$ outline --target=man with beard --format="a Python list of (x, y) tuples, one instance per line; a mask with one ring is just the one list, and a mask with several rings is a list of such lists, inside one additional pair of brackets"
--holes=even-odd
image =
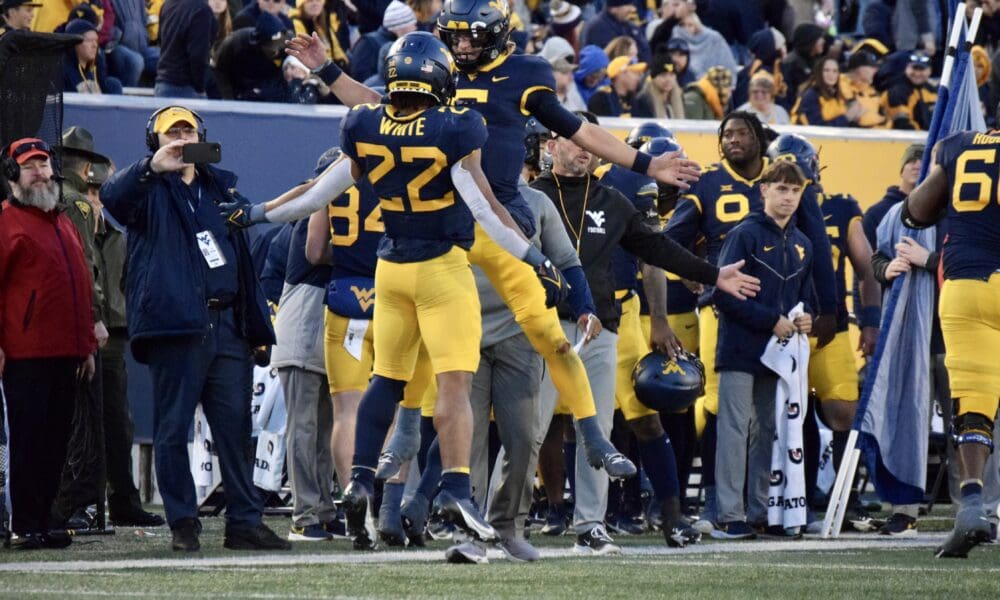
[[(688, 248), (704, 237), (704, 255), (710, 263), (717, 264), (722, 245), (727, 233), (749, 214), (763, 211), (758, 182), (770, 161), (765, 155), (766, 142), (762, 126), (754, 114), (743, 111), (733, 111), (723, 120), (719, 129), (719, 145), (723, 160), (707, 168), (702, 177), (679, 201), (665, 234)], [(808, 183), (795, 216), (796, 224), (811, 242), (814, 254), (814, 280), (820, 315), (811, 326), (818, 340), (817, 348), (825, 347), (835, 336), (836, 282), (832, 265), (832, 255), (816, 193), (816, 186)], [(699, 297), (700, 355), (706, 370), (704, 405), (706, 423), (702, 439), (703, 484), (706, 488), (705, 520), (715, 521), (715, 471), (716, 415), (718, 415), (719, 381), (715, 366), (718, 326), (718, 317), (711, 296), (713, 291), (709, 288)]]
[(9, 481), (12, 531), (16, 534), (15, 547), (22, 549), (63, 548), (72, 543), (68, 535), (49, 533), (49, 511), (57, 491), (71, 429), (75, 392), (80, 380), (90, 380), (95, 370), (93, 353), (96, 349), (91, 306), (91, 278), (79, 235), (70, 219), (55, 209), (60, 197), (51, 164), (52, 150), (39, 138), (24, 138), (7, 145), (0, 159), (4, 178), (10, 183), (11, 193), (0, 214), (0, 374), (3, 380), (3, 398), (9, 432)]

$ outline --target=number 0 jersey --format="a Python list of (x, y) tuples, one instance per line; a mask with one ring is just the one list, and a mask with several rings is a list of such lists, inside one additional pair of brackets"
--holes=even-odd
[(455, 191), (450, 172), (452, 166), (482, 146), (488, 134), (481, 115), (471, 110), (437, 106), (403, 117), (396, 116), (391, 105), (359, 105), (350, 111), (344, 121), (341, 137), (342, 151), (356, 163), (371, 183), (380, 202), (385, 234), (378, 251), (379, 257), (394, 262), (417, 262), (443, 255), (456, 245), (468, 250), (474, 239), (473, 217)]
[(947, 239), (943, 248), (944, 273), (945, 279), (971, 279), (988, 280), (993, 273), (1000, 271), (1000, 212), (998, 151), (1000, 147), (1000, 135), (990, 135), (971, 132), (961, 132), (948, 137), (939, 143), (936, 159), (947, 175), (950, 198), (947, 208)]
[[(716, 265), (726, 234), (751, 212), (764, 210), (756, 180), (747, 180), (740, 176), (724, 160), (707, 168), (699, 180), (678, 202), (674, 212), (667, 225), (666, 234), (683, 246), (690, 248), (703, 239), (706, 246), (706, 261)], [(769, 161), (766, 157), (760, 174), (766, 170)]]
[(857, 201), (852, 196), (841, 194), (824, 197), (821, 205), (826, 231), (831, 244), (833, 263), (837, 284), (837, 331), (847, 331), (849, 316), (846, 303), (847, 294), (845, 269), (848, 252), (848, 234), (850, 226), (853, 221), (862, 219), (863, 214)]

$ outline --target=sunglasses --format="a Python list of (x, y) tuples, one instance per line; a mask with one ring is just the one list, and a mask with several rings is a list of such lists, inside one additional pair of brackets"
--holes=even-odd
[(51, 148), (43, 141), (39, 140), (35, 140), (20, 144), (9, 151), (9, 156), (15, 160), (28, 153), (39, 150), (51, 155)]

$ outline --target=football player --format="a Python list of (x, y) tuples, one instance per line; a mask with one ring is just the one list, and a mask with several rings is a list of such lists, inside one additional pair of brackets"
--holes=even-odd
[[(315, 264), (332, 264), (331, 279), (327, 286), (324, 342), (326, 369), (335, 416), (331, 440), (331, 448), (338, 480), (345, 486), (350, 480), (356, 416), (361, 398), (371, 376), (373, 364), (373, 322), (375, 298), (374, 282), (378, 246), (385, 230), (379, 200), (370, 182), (363, 178), (330, 203), (325, 211), (317, 211), (310, 218), (306, 249), (308, 259)], [(398, 503), (391, 501), (394, 492), (402, 499), (402, 486), (387, 485), (379, 520), (379, 535), (389, 546), (405, 544)], [(419, 406), (424, 396), (436, 394), (431, 366), (422, 346), (415, 373), (404, 390), (404, 402)], [(326, 523), (328, 531), (336, 536), (345, 534), (343, 522), (339, 521)]]
[[(872, 273), (871, 262), (872, 251), (862, 226), (863, 214), (857, 201), (852, 196), (840, 194), (829, 195), (821, 194), (821, 208), (831, 246), (833, 266), (836, 274), (837, 304), (836, 334), (832, 342), (820, 348), (816, 338), (811, 338), (812, 348), (809, 367), (809, 382), (822, 402), (818, 409), (824, 422), (833, 432), (833, 455), (835, 468), (839, 468), (845, 449), (848, 434), (854, 421), (859, 385), (856, 363), (848, 333), (849, 315), (846, 304), (847, 292), (845, 267), (848, 258), (859, 281), (862, 305), (857, 313), (861, 332), (859, 348), (866, 357), (873, 353), (878, 334), (881, 290)], [(819, 156), (811, 142), (796, 134), (782, 134), (768, 147), (768, 155), (773, 160), (791, 160), (797, 164), (807, 178), (819, 185)], [(862, 510), (855, 508), (849, 519), (856, 529), (869, 531), (872, 521)]]
[[(551, 67), (540, 57), (514, 54), (510, 36), (510, 10), (506, 0), (446, 0), (438, 19), (439, 34), (452, 51), (459, 70), (455, 102), (475, 107), (486, 119), (489, 137), (483, 149), (482, 166), (498, 200), (506, 206), (525, 233), (532, 234), (533, 222), (527, 205), (516, 190), (524, 153), (523, 134), (526, 121), (532, 115), (546, 128), (570, 139), (606, 160), (684, 187), (698, 178), (698, 164), (671, 154), (655, 157), (637, 152), (600, 127), (583, 122), (560, 105), (555, 93)], [(546, 362), (562, 398), (567, 402), (579, 423), (589, 463), (605, 469), (611, 477), (630, 477), (636, 469), (607, 439), (598, 426), (592, 393), (580, 358), (572, 351), (555, 313), (543, 306), (540, 289), (532, 281), (534, 275), (516, 261), (509, 260), (487, 237), (479, 235), (470, 255), (470, 261), (483, 269), (513, 312), (532, 344)], [(327, 61), (318, 38), (301, 35), (289, 43), (288, 52), (316, 71), (339, 99), (348, 106), (381, 100), (379, 94), (343, 74), (333, 62)], [(582, 269), (565, 274), (570, 285), (583, 283)]]
[(985, 462), (993, 450), (993, 423), (996, 418), (1000, 393), (1000, 374), (996, 367), (996, 357), (1000, 350), (1000, 201), (997, 191), (1000, 174), (997, 161), (1000, 133), (995, 130), (985, 134), (968, 131), (947, 137), (937, 145), (936, 161), (928, 176), (903, 202), (901, 217), (905, 226), (916, 229), (928, 227), (946, 216), (948, 221), (948, 234), (943, 253), (943, 285), (940, 297), (939, 314), (946, 350), (945, 360), (957, 415), (953, 422), (961, 479), (961, 498), (952, 533), (936, 551), (937, 557), (965, 557), (973, 547), (990, 539), (991, 528), (983, 507), (983, 482)]
[(505, 209), (496, 201), (479, 166), (481, 147), (488, 135), (482, 117), (472, 109), (445, 107), (453, 91), (454, 62), (446, 47), (431, 34), (414, 31), (393, 43), (386, 58), (389, 104), (356, 106), (345, 118), (341, 135), (343, 158), (332, 165), (299, 198), (285, 198), (258, 205), (230, 211), (237, 224), (283, 221), (310, 214), (366, 176), (380, 199), (385, 233), (379, 247), (375, 278), (377, 331), (373, 335), (374, 374), (359, 407), (351, 482), (345, 491), (344, 504), (355, 549), (371, 549), (376, 543), (370, 504), (378, 452), (406, 383), (413, 375), (421, 342), (425, 344), (437, 383), (435, 425), (439, 435), (442, 464), (441, 490), (436, 499), (437, 511), (481, 541), (495, 541), (496, 533), (472, 503), (469, 476), (471, 425), (469, 390), (479, 360), (480, 306), (467, 255), (475, 238), (474, 222), (495, 242), (497, 248), (526, 260), (542, 276), (558, 282), (562, 276), (523, 236)]
[[(708, 261), (716, 264), (726, 234), (749, 213), (763, 210), (757, 182), (769, 163), (764, 132), (759, 120), (752, 112), (733, 111), (723, 119), (719, 128), (719, 145), (723, 160), (706, 169), (701, 178), (681, 199), (667, 226), (666, 235), (691, 248), (703, 238)], [(833, 272), (831, 251), (814, 185), (809, 185), (804, 192), (796, 216), (797, 226), (812, 242), (814, 254), (814, 281), (819, 300), (820, 314), (811, 326), (821, 348), (833, 339), (835, 330), (836, 284)], [(703, 485), (706, 490), (706, 519), (714, 521), (714, 478), (716, 430), (715, 417), (718, 413), (718, 377), (715, 371), (718, 319), (711, 301), (711, 290), (706, 290), (699, 299), (699, 346), (706, 373), (704, 409), (706, 421), (702, 442)]]

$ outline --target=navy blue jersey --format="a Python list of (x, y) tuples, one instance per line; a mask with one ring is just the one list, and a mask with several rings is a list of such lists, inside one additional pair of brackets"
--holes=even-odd
[[(602, 184), (618, 191), (633, 203), (636, 209), (655, 223), (657, 219), (656, 207), (657, 187), (654, 179), (611, 164), (608, 168), (600, 168), (594, 172), (600, 179)], [(639, 259), (619, 246), (614, 251), (611, 261), (612, 273), (616, 290), (636, 290), (638, 286)]]
[(368, 179), (362, 179), (329, 205), (328, 212), (333, 253), (333, 263), (331, 275), (334, 278), (351, 277), (363, 277), (374, 278), (378, 247), (385, 231), (380, 203)]
[(997, 190), (1000, 179), (997, 156), (1000, 145), (1000, 135), (990, 135), (971, 132), (960, 132), (940, 141), (936, 161), (945, 171), (951, 196), (947, 208), (947, 238), (943, 249), (944, 275), (946, 279), (976, 279), (985, 280), (1000, 269), (1000, 198)]
[(832, 253), (832, 261), (837, 284), (837, 331), (846, 331), (848, 327), (849, 315), (846, 302), (847, 291), (845, 267), (848, 256), (848, 232), (852, 223), (863, 218), (863, 213), (857, 201), (849, 195), (838, 194), (824, 197), (821, 205), (826, 231), (830, 241)]
[(474, 73), (458, 72), (455, 97), (456, 105), (470, 107), (481, 113), (486, 122), (489, 138), (483, 147), (482, 166), (497, 199), (505, 205), (514, 202), (527, 208), (526, 202), (518, 195), (517, 186), (526, 150), (524, 146), (525, 127), (531, 112), (527, 109), (528, 97), (537, 92), (554, 92), (555, 82), (551, 66), (542, 57), (516, 54), (502, 56)]
[[(692, 248), (703, 240), (706, 247), (706, 260), (716, 265), (726, 234), (751, 212), (762, 212), (763, 206), (756, 179), (747, 180), (739, 175), (724, 160), (707, 168), (697, 183), (680, 198), (666, 230), (667, 235), (685, 247)], [(765, 171), (769, 160), (765, 158), (761, 174)]]
[(357, 163), (372, 185), (380, 203), (385, 232), (378, 251), (378, 257), (395, 262), (417, 262), (443, 255), (454, 246), (470, 249), (474, 238), (474, 223), (471, 213), (455, 192), (450, 172), (452, 166), (483, 145), (488, 134), (483, 119), (476, 111), (463, 108), (435, 107), (403, 117), (395, 117), (391, 105), (358, 105), (350, 111), (344, 121), (341, 142), (343, 152)]

